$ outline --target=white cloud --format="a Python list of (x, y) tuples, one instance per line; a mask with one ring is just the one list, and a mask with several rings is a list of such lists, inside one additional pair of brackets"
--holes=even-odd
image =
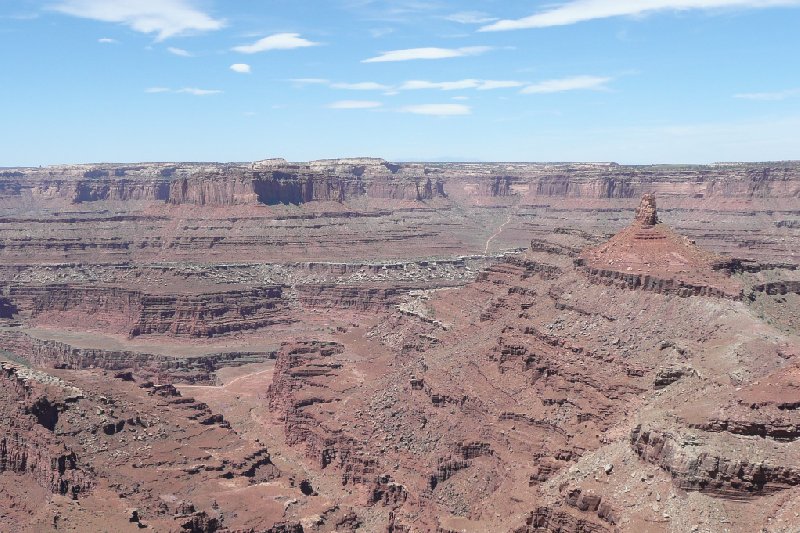
[(463, 11), (446, 16), (445, 19), (454, 22), (465, 24), (484, 24), (498, 20), (497, 18), (489, 17), (485, 13), (477, 11)]
[(638, 0), (573, 0), (521, 19), (501, 20), (483, 27), (478, 31), (503, 31), (568, 25), (591, 20), (623, 16), (639, 16), (661, 11), (681, 11), (701, 9), (736, 8), (751, 9), (800, 5), (800, 0)]
[(224, 91), (218, 90), (214, 90), (194, 88), (189, 88), (173, 89), (162, 87), (153, 87), (145, 89), (146, 94), (147, 93), (153, 94), (162, 93), (189, 94), (197, 96), (204, 96), (209, 95), (220, 94)]
[(450, 49), (431, 47), (396, 50), (385, 52), (379, 55), (362, 61), (364, 63), (389, 62), (403, 61), (424, 59), (428, 60), (460, 57), (480, 55), (492, 49), (492, 47), (486, 46), (473, 46)]
[(414, 105), (406, 106), (400, 109), (401, 112), (423, 115), (442, 116), (452, 116), (467, 115), (471, 114), (471, 109), (469, 106), (462, 104), (422, 104), (420, 105)]
[(331, 109), (374, 109), (382, 106), (382, 102), (361, 100), (343, 100), (329, 104), (327, 107)]
[(412, 80), (404, 82), (400, 87), (401, 90), (424, 90), (428, 89), (447, 90), (458, 90), (478, 88), (480, 80), (470, 79), (446, 82), (434, 82), (422, 80)]
[(477, 90), (490, 90), (508, 88), (513, 88), (520, 87), (526, 84), (522, 83), (524, 82), (509, 80), (483, 80)]
[(373, 28), (368, 31), (372, 37), (377, 39), (388, 35), (394, 32), (394, 28)]
[(214, 90), (194, 88), (183, 88), (175, 91), (175, 92), (189, 94), (197, 96), (202, 96), (220, 94), (224, 91), (218, 90)]
[(289, 81), (297, 85), (316, 85), (321, 84), (326, 85), (330, 83), (329, 79), (315, 78), (295, 78), (293, 79), (289, 79)]
[(361, 91), (391, 91), (395, 89), (391, 86), (371, 81), (350, 83), (348, 82), (333, 82), (327, 79), (321, 78), (295, 78), (287, 80), (298, 86), (313, 85), (325, 85), (333, 89)]
[(547, 80), (534, 84), (526, 86), (521, 92), (525, 94), (536, 94), (553, 93), (577, 90), (601, 90), (605, 88), (605, 84), (612, 79), (607, 77), (587, 76), (576, 76), (567, 78)]
[(173, 47), (169, 47), (168, 46), (167, 51), (174, 55), (184, 57), (192, 57), (191, 53), (184, 49)]
[(111, 38), (99, 38), (96, 42), (103, 44), (117, 44), (120, 42), (115, 39)]
[(735, 94), (733, 98), (760, 101), (778, 101), (797, 96), (800, 96), (800, 89), (790, 89), (788, 90), (773, 92), (745, 93)]
[(276, 50), (286, 50), (320, 45), (319, 43), (313, 42), (302, 37), (297, 33), (280, 33), (269, 36), (263, 38), (250, 45), (243, 45), (234, 47), (233, 50), (241, 53), (250, 54), (267, 51)]
[(354, 90), (363, 90), (368, 91), (370, 90), (387, 91), (392, 89), (392, 87), (375, 82), (360, 82), (356, 83), (333, 83), (329, 86), (335, 89)]
[(251, 67), (249, 64), (239, 63), (235, 63), (229, 67), (231, 71), (238, 73), (247, 74), (251, 73)]
[(62, 0), (51, 8), (61, 13), (77, 17), (124, 24), (138, 32), (156, 34), (159, 41), (175, 36), (221, 29), (225, 24), (223, 20), (214, 18), (195, 7), (195, 0)]
[(299, 86), (310, 85), (325, 85), (333, 89), (361, 91), (381, 91), (388, 95), (395, 95), (401, 91), (422, 90), (437, 90), (448, 91), (474, 89), (485, 90), (520, 87), (525, 86), (524, 82), (508, 80), (491, 80), (469, 79), (450, 81), (436, 82), (424, 80), (409, 80), (395, 86), (372, 81), (350, 83), (346, 82), (333, 82), (327, 79), (319, 78), (301, 78), (287, 80)]
[(522, 82), (516, 81), (465, 79), (463, 80), (440, 82), (434, 82), (422, 80), (413, 80), (407, 81), (398, 88), (401, 90), (412, 90), (435, 89), (448, 91), (449, 90), (461, 90), (470, 89), (487, 90), (520, 87), (526, 84)]

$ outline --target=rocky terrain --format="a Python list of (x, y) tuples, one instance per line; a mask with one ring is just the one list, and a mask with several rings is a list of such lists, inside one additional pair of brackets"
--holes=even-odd
[(152, 164), (0, 169), (0, 531), (373, 532), (640, 532), (797, 531), (800, 526), (800, 255), (800, 163), (630, 167), (613, 164), (402, 164), (371, 158), (300, 163), (272, 160), (243, 164)]

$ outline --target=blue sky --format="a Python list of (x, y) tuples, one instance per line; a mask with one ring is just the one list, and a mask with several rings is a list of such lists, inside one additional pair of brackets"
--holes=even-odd
[(699, 163), (721, 161), (800, 159), (800, 0), (271, 0), (0, 0), (0, 98), (3, 118), (0, 133), (0, 166), (115, 161), (246, 161), (278, 156), (297, 161), (331, 157), (374, 156), (394, 160), (531, 161), (616, 161), (622, 163)]

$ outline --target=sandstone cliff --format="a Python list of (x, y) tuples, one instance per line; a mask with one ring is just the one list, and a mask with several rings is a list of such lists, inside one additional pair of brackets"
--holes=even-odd
[(725, 164), (702, 166), (625, 166), (614, 164), (535, 164), (531, 163), (439, 164), (396, 164), (377, 159), (353, 159), (294, 163), (276, 160), (246, 164), (154, 163), (135, 165), (91, 165), (59, 166), (40, 169), (8, 169), (0, 172), (0, 199), (59, 199), (74, 203), (105, 201), (152, 201), (209, 206), (299, 204), (316, 201), (345, 202), (362, 198), (402, 200), (428, 200), (449, 196), (508, 197), (513, 196), (529, 199), (630, 199), (651, 191), (666, 199), (707, 200), (740, 200), (795, 199), (800, 197), (800, 165), (795, 163)]

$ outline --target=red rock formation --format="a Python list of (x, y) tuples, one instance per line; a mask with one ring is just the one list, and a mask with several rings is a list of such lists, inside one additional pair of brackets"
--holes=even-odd
[(443, 184), (413, 174), (419, 168), (412, 167), (399, 173), (390, 171), (384, 163), (369, 161), (364, 164), (334, 164), (286, 165), (270, 172), (259, 171), (251, 172), (238, 169), (226, 169), (225, 173), (210, 173), (178, 179), (170, 184), (169, 202), (176, 204), (212, 205), (261, 204), (268, 205), (283, 204), (302, 204), (315, 201), (330, 201), (343, 202), (364, 197), (380, 199), (407, 200), (427, 200), (445, 196)]
[(632, 167), (613, 164), (553, 165), (521, 164), (492, 165), (488, 164), (428, 165), (393, 164), (376, 159), (318, 161), (304, 164), (275, 160), (244, 165), (168, 164), (53, 167), (45, 169), (9, 169), (0, 173), (0, 191), (9, 196), (65, 199), (74, 203), (105, 201), (167, 201), (174, 204), (217, 205), (238, 205), (346, 201), (362, 197), (392, 199), (425, 200), (446, 196), (445, 188), (490, 197), (521, 195), (532, 198), (629, 199), (650, 191), (665, 197), (758, 200), (768, 198), (794, 198), (800, 193), (797, 165), (791, 163), (764, 165), (719, 165), (703, 167)]
[(726, 447), (716, 452), (708, 451), (702, 446), (698, 451), (687, 446), (687, 441), (681, 442), (681, 438), (672, 434), (637, 427), (631, 432), (630, 441), (635, 451), (643, 460), (656, 464), (670, 473), (679, 487), (684, 490), (694, 490), (732, 499), (743, 499), (787, 489), (800, 484), (800, 469), (796, 468), (793, 463), (781, 464), (770, 464), (762, 461), (752, 462), (745, 457), (736, 457), (736, 451)]
[(305, 307), (349, 309), (359, 311), (377, 311), (387, 309), (399, 303), (402, 297), (410, 291), (419, 287), (396, 286), (388, 287), (348, 286), (336, 285), (305, 284), (297, 287), (297, 301)]
[(337, 401), (325, 383), (335, 379), (342, 364), (330, 360), (333, 356), (342, 352), (342, 346), (334, 343), (311, 342), (284, 345), (278, 354), (273, 381), (268, 390), (269, 408), (278, 413), (283, 422), (287, 444), (303, 446), (306, 456), (322, 469), (332, 466), (341, 472), (342, 484), (369, 484), (375, 477), (375, 463), (364, 452), (364, 446), (340, 430), (325, 424), (310, 412), (317, 406)]
[(634, 222), (642, 226), (655, 226), (658, 222), (655, 194), (644, 194), (642, 198), (641, 202), (635, 213)]
[(136, 290), (109, 287), (60, 285), (13, 287), (7, 289), (9, 306), (36, 324), (55, 324), (61, 327), (96, 329), (101, 326), (104, 330), (132, 336), (159, 334), (194, 337), (209, 337), (236, 331), (261, 328), (267, 325), (288, 321), (283, 312), (286, 308), (281, 286), (273, 286), (198, 294), (149, 294)]
[(658, 224), (654, 195), (644, 195), (635, 216), (634, 223), (604, 244), (583, 251), (576, 263), (595, 282), (632, 289), (638, 289), (662, 293), (676, 294), (683, 297), (696, 295), (725, 297), (737, 299), (742, 297), (742, 287), (721, 272), (717, 265), (722, 262), (722, 258), (712, 253), (702, 250), (687, 238), (679, 236), (663, 224)]
[(12, 331), (0, 331), (0, 343), (4, 348), (38, 367), (49, 368), (63, 368), (76, 370), (94, 368), (100, 368), (108, 370), (130, 370), (142, 377), (179, 383), (202, 384), (214, 384), (216, 380), (216, 372), (222, 368), (239, 366), (264, 362), (275, 357), (274, 351), (256, 352), (248, 352), (234, 351), (178, 358), (167, 355), (133, 351), (75, 347), (67, 343), (34, 337), (23, 332), (11, 330)]
[[(0, 438), (0, 473), (8, 471), (32, 477), (42, 487), (56, 494), (68, 495), (74, 498), (92, 488), (93, 480), (90, 471), (80, 462), (76, 453), (61, 444), (54, 433), (59, 411), (65, 408), (64, 402), (75, 401), (80, 395), (80, 391), (64, 387), (59, 381), (12, 364), (0, 362), (0, 394), (4, 400), (0, 405), (0, 417), (3, 421), (4, 431)], [(57, 401), (44, 395), (48, 388), (61, 396)]]
[[(605, 531), (682, 530), (720, 516), (743, 529), (793, 530), (797, 505), (798, 426), (795, 321), (797, 164), (690, 167), (623, 167), (616, 165), (397, 165), (372, 159), (294, 164), (273, 160), (246, 165), (112, 165), (0, 171), (0, 348), (81, 388), (84, 397), (70, 402), (48, 384), (26, 397), (0, 384), (4, 476), (0, 475), (0, 522), (12, 518), (36, 530), (42, 523), (115, 530), (138, 525), (160, 531), (463, 531)], [(666, 221), (715, 251), (747, 255), (752, 260), (708, 254), (667, 228)], [(79, 495), (81, 507), (48, 502), (40, 488)], [(656, 192), (661, 213), (649, 195), (635, 215), (633, 197)], [(603, 245), (599, 244), (634, 215), (634, 225)], [(531, 245), (504, 258), (486, 253), (519, 247)], [(274, 368), (267, 361), (271, 349), (282, 343)]]
[(594, 521), (590, 518), (576, 515), (564, 510), (555, 509), (543, 506), (536, 509), (527, 517), (525, 525), (514, 530), (514, 533), (530, 533), (542, 531), (556, 533), (611, 533), (614, 529), (606, 525)]

